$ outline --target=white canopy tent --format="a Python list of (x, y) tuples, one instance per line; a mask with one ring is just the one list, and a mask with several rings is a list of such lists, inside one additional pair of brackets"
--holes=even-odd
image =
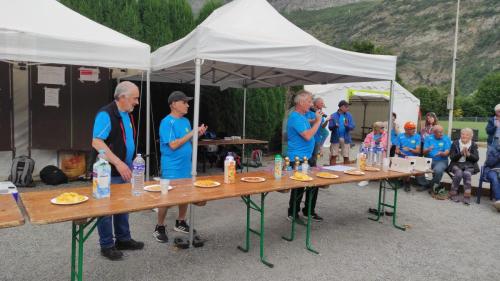
[[(345, 83), (338, 84), (318, 85), (311, 85), (305, 86), (305, 89), (310, 91), (317, 97), (322, 97), (330, 113), (337, 111), (339, 100), (347, 100), (356, 104), (363, 104), (365, 109), (350, 107), (357, 113), (359, 117), (363, 114), (363, 121), (369, 115), (365, 125), (363, 126), (371, 127), (372, 122), (388, 120), (386, 114), (388, 107), (390, 92), (390, 82), (386, 81), (373, 81), (369, 82)], [(394, 81), (394, 106), (393, 110), (397, 115), (397, 120), (400, 122), (412, 121), (417, 123), (420, 109), (420, 100), (398, 83)], [(362, 122), (359, 118), (356, 123), (361, 132)], [(324, 144), (329, 145), (328, 139)], [(367, 112), (367, 104), (369, 108)]]
[[(150, 66), (150, 46), (140, 42), (95, 22), (83, 16), (54, 0), (0, 0), (0, 61), (12, 62), (16, 61), (40, 64), (48, 63), (93, 66), (112, 68), (136, 69), (149, 72)], [(147, 98), (149, 91), (149, 87), (147, 87)]]
[[(379, 80), (394, 81), (396, 71), (396, 57), (355, 53), (335, 48), (321, 42), (294, 25), (281, 15), (266, 0), (235, 0), (214, 11), (209, 17), (187, 36), (175, 42), (160, 48), (151, 55), (151, 81), (177, 83), (194, 83), (195, 87), (194, 115), (193, 128), (197, 130), (199, 119), (200, 85), (218, 86), (224, 89), (229, 87), (240, 88), (274, 87), (313, 84), (321, 84)], [(195, 132), (193, 139), (192, 176), (196, 176), (198, 136)], [(190, 211), (191, 223), (193, 218)]]

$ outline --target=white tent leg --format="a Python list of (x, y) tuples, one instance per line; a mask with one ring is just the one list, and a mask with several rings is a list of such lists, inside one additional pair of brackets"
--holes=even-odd
[[(245, 86), (243, 94), (243, 127), (242, 138), (245, 139), (246, 137), (246, 109), (247, 93), (247, 89)], [(242, 166), (244, 162), (245, 164), (245, 144), (243, 144), (242, 147)], [(247, 172), (248, 170), (248, 164), (247, 166)], [(243, 165), (242, 168), (243, 170)]]
[(146, 157), (146, 181), (149, 181), (150, 175), (150, 122), (150, 118), (151, 112), (150, 114), (151, 107), (150, 86), (150, 70), (147, 71), (146, 82), (146, 155), (149, 157)]
[[(195, 86), (194, 107), (193, 130), (193, 134), (192, 171), (191, 173), (193, 181), (194, 181), (197, 174), (197, 163), (198, 141), (199, 113), (200, 101), (200, 86), (201, 66), (202, 62), (201, 59), (195, 59)], [(193, 241), (194, 235), (194, 211), (193, 204), (189, 204), (189, 221), (190, 225), (189, 236), (189, 246), (191, 246)]]

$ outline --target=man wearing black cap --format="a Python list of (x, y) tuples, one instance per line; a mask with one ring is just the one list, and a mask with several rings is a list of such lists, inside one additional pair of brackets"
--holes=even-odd
[(350, 145), (352, 141), (350, 134), (350, 131), (354, 130), (355, 126), (355, 123), (352, 116), (349, 112), (349, 105), (347, 101), (341, 100), (338, 105), (339, 108), (338, 111), (332, 114), (329, 123), (329, 129), (332, 131), (330, 140), (331, 144), (330, 149), (331, 154), (330, 161), (330, 165), (335, 165), (337, 157), (339, 154), (339, 149), (342, 153), (344, 164), (349, 164), (349, 157)]
[[(189, 120), (184, 117), (188, 112), (189, 105), (188, 102), (194, 98), (188, 97), (181, 91), (174, 91), (169, 96), (168, 101), (171, 112), (161, 122), (159, 131), (160, 139), (161, 161), (161, 177), (170, 180), (186, 178), (191, 178), (192, 148), (191, 140), (193, 136), (193, 132)], [(162, 243), (169, 242), (164, 224), (164, 222), (167, 212), (167, 208), (158, 208), (158, 221), (153, 234), (157, 241)], [(184, 233), (189, 233), (189, 226), (186, 222), (187, 204), (179, 206), (179, 213), (173, 230)], [(198, 129), (198, 133), (200, 136), (206, 133), (207, 127), (203, 123)]]

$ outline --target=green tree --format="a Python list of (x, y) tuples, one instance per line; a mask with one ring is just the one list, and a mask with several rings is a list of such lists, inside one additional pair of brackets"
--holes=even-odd
[(224, 4), (221, 0), (210, 0), (206, 2), (205, 3), (199, 13), (195, 23), (197, 27), (201, 22), (202, 22), (216, 9), (220, 7)]
[(193, 30), (194, 26), (194, 21), (191, 7), (188, 1), (184, 0), (169, 0), (169, 6), (168, 4), (169, 14), (169, 24), (172, 31), (173, 40), (177, 40), (183, 37)]
[(491, 73), (483, 79), (480, 83), (476, 94), (474, 95), (474, 99), (477, 104), (481, 106), (486, 114), (492, 113), (496, 105), (500, 103), (500, 70), (495, 72)]
[(433, 112), (440, 116), (445, 116), (447, 113), (446, 104), (447, 106), (447, 94), (440, 91), (436, 88), (419, 87), (412, 92), (416, 97), (420, 99), (420, 109), (423, 114), (429, 112)]
[(169, 0), (144, 0), (140, 2), (140, 6), (143, 34), (143, 40), (151, 46), (152, 51), (173, 41), (173, 36), (170, 24)]

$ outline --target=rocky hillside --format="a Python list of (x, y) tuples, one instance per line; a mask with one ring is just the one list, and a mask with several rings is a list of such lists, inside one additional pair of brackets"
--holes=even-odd
[[(453, 41), (455, 22), (456, 0), (268, 0), (272, 4), (294, 23), (324, 42), (339, 47), (349, 42), (368, 40), (398, 56), (398, 67), (400, 76), (410, 89), (421, 85), (434, 86), (445, 86), (449, 84), (451, 73)], [(467, 95), (476, 89), (478, 81), (491, 71), (500, 69), (500, 0), (468, 0), (461, 2), (459, 43), (457, 69), (458, 91)], [(204, 0), (190, 0), (193, 4), (201, 6)]]

